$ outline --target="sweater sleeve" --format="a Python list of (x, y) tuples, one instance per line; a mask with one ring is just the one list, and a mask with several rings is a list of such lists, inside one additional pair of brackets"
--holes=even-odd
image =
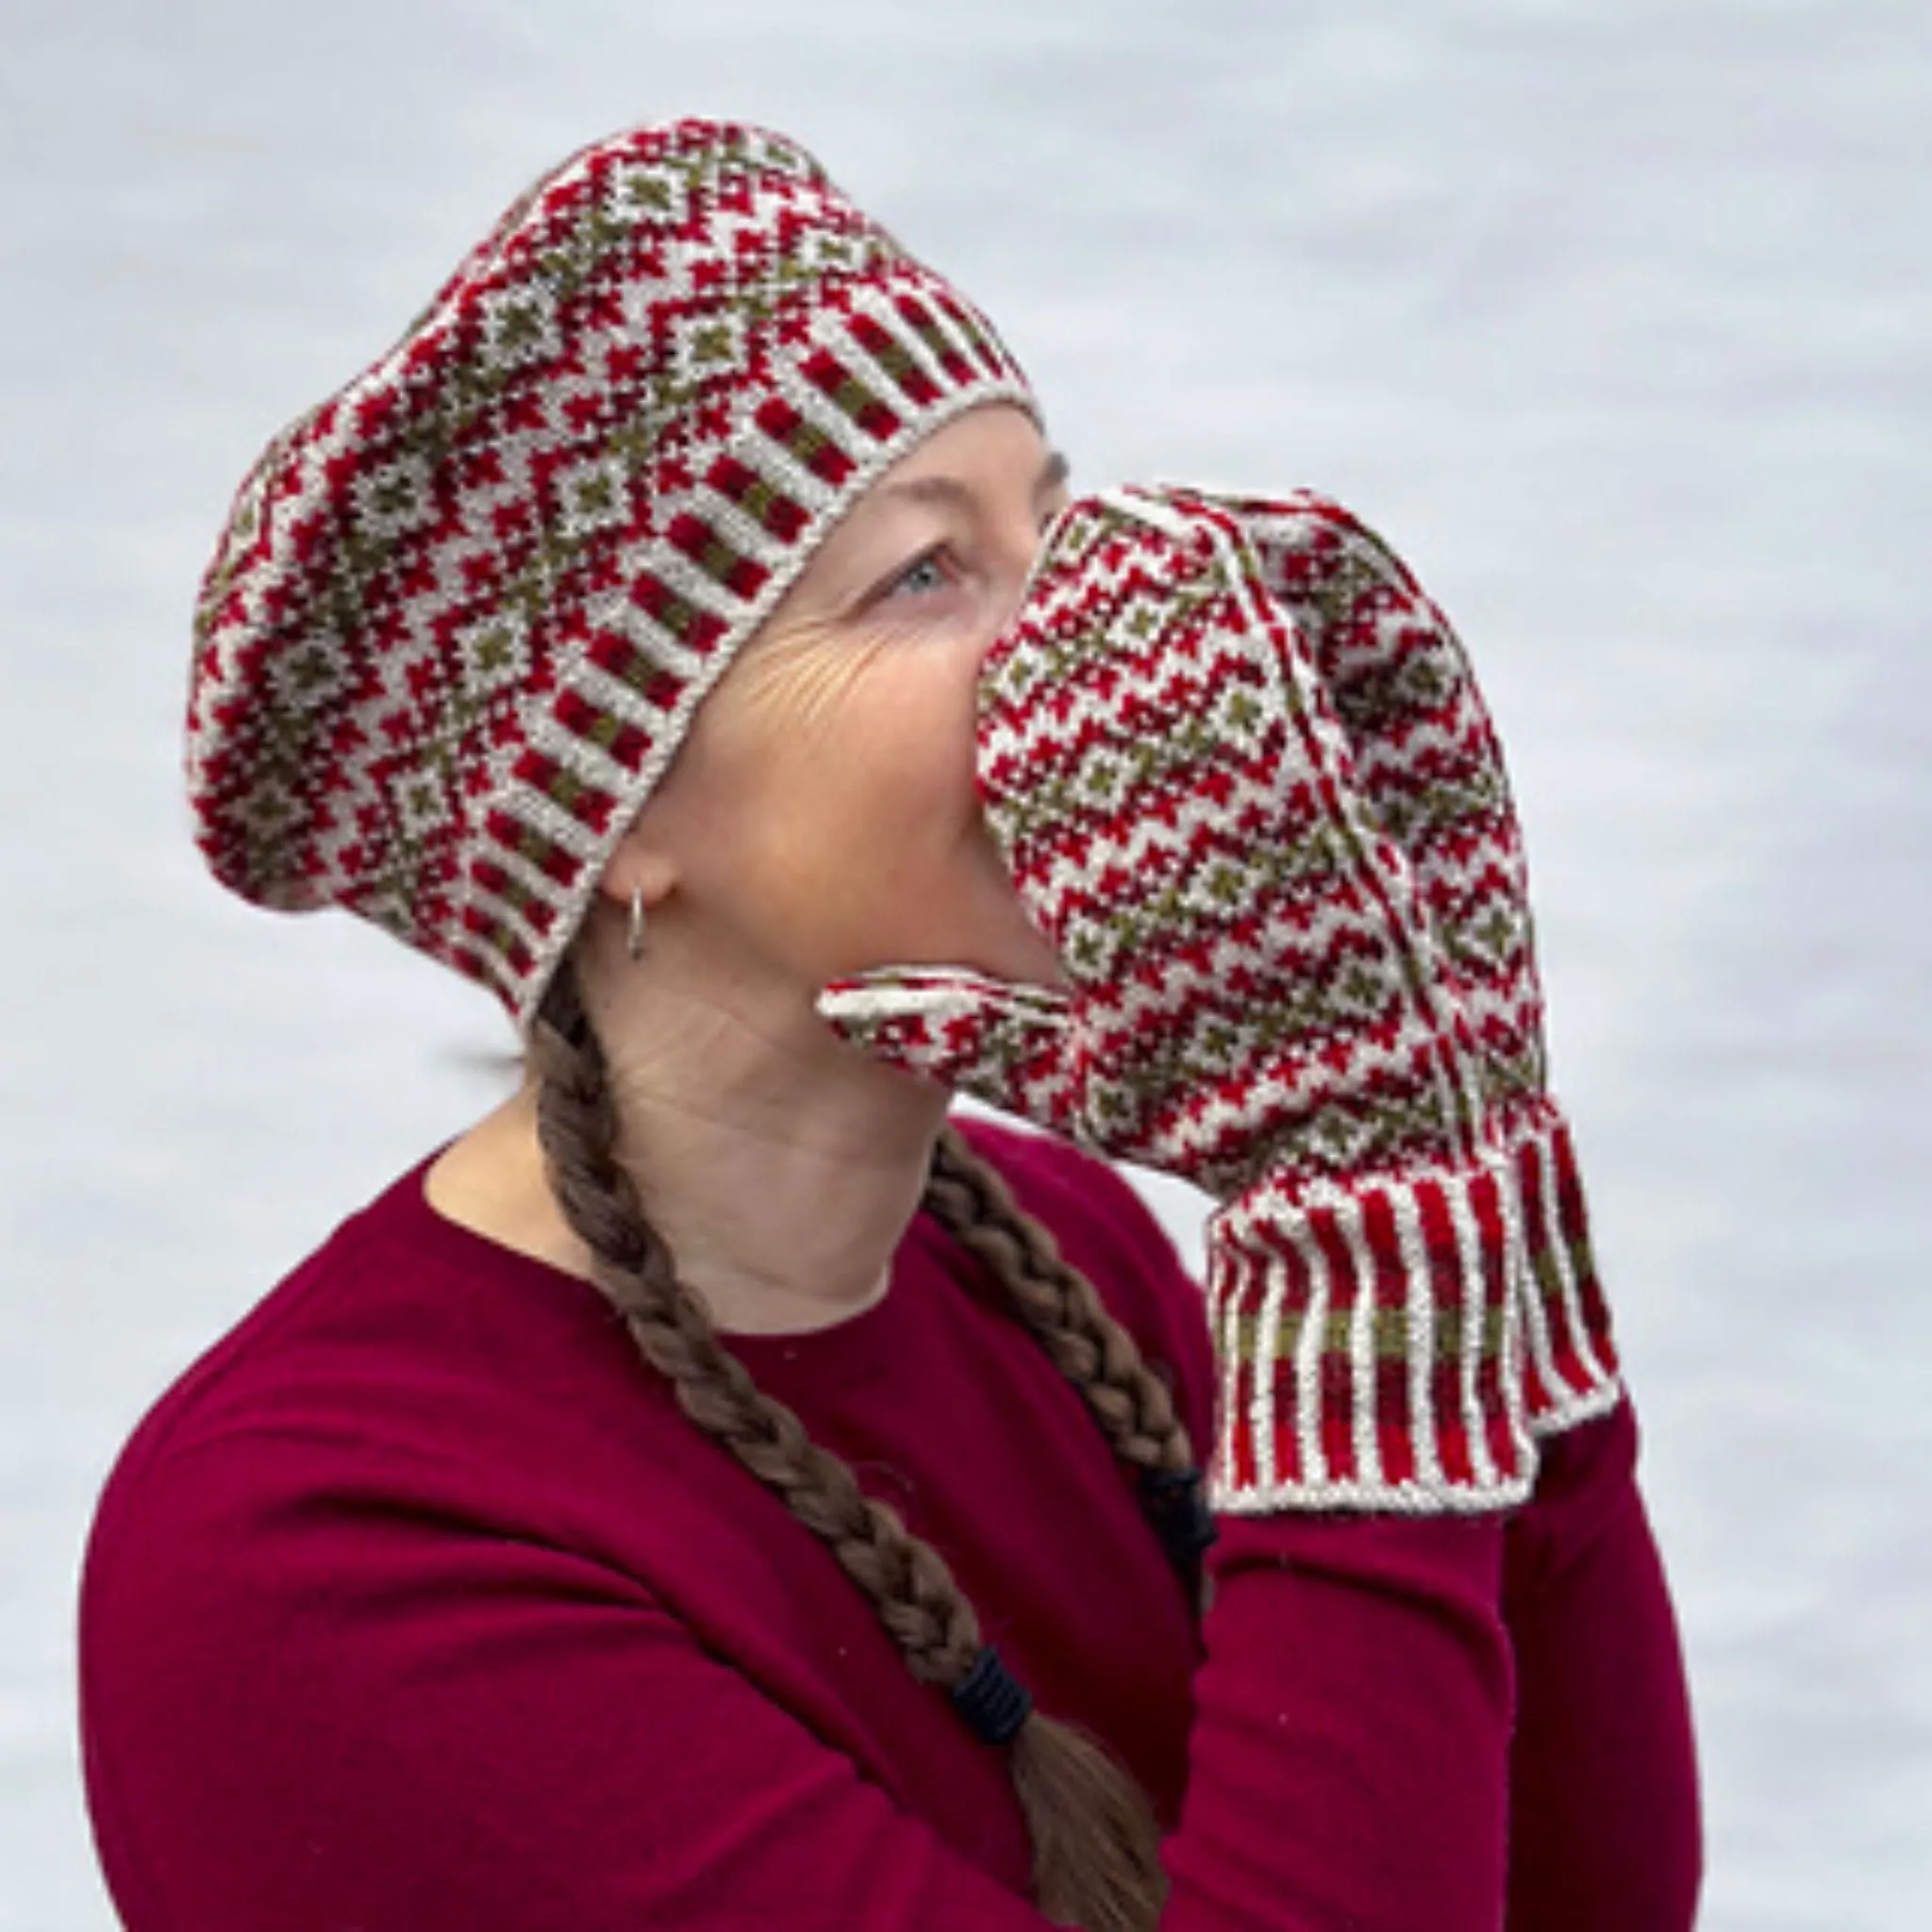
[[(781, 1924), (807, 1932), (1020, 1932), (1045, 1923), (734, 1668), (706, 1654), (680, 1622), (628, 1579), (566, 1551), (363, 1507), (238, 1550), (231, 1537), (230, 1457), (191, 1458), (135, 1524), (108, 1524), (122, 1554), (90, 1597), (91, 1792), (119, 1905), (131, 1932), (297, 1932), (461, 1924), (476, 1932), (622, 1932), (647, 1924), (710, 1932)], [(1166, 1849), (1175, 1890), (1161, 1924), (1179, 1932), (1367, 1926), (1451, 1932), (1498, 1924), (1510, 1674), (1496, 1612), (1495, 1525), (1272, 1521), (1231, 1524), (1218, 1558), (1186, 1817)], [(116, 1788), (114, 1766), (167, 1766), (134, 1790)], [(163, 1587), (136, 1591), (114, 1581), (144, 1574)]]
[[(1184, 1820), (1163, 1851), (1174, 1890), (1163, 1924), (1183, 1932), (1360, 1927), (1385, 1932), (1454, 1932), (1501, 1924), (1506, 1885), (1509, 1759), (1516, 1689), (1503, 1605), (1505, 1516), (1447, 1519), (1280, 1514), (1224, 1519), (1210, 1564), (1214, 1603), (1205, 1622)], [(1114, 1169), (1059, 1141), (974, 1122), (969, 1134), (1091, 1275), (1147, 1354), (1169, 1371), (1199, 1454), (1211, 1442), (1213, 1374), (1202, 1294), (1150, 1209)]]

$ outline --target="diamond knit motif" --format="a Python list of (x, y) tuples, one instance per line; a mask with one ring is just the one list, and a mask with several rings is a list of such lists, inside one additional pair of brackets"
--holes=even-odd
[(1458, 996), (1477, 1033), (1486, 1102), (1513, 1158), (1528, 1258), (1524, 1312), (1526, 1402), (1531, 1428), (1546, 1434), (1604, 1411), (1619, 1399), (1618, 1360), (1591, 1251), (1584, 1203), (1569, 1127), (1547, 1092), (1541, 991), (1536, 969), (1524, 845), (1499, 742), (1465, 650), (1448, 621), (1391, 549), (1338, 503), (1306, 491), (1277, 500), (1203, 497), (1237, 519), (1256, 548), (1270, 591), (1294, 615), (1347, 732), (1364, 801), (1406, 852)]
[(1124, 491), (1084, 505), (1053, 533), (1021, 620), (993, 648), (982, 672), (979, 780), (987, 819), (1032, 913), (1084, 991), (1078, 1095), (1062, 1116), (1112, 1151), (1186, 1174), (1223, 1196), (1285, 1162), (1312, 1178), (1467, 1152), (1474, 1110), (1413, 930), (1404, 916), (1401, 859), (1353, 804), (1346, 741), (1232, 526)]
[(244, 481), (200, 591), (188, 722), (187, 780), (200, 846), (222, 882), (254, 901), (288, 910), (342, 904), (487, 985), (526, 1024), (615, 844), (668, 765), (698, 706), (845, 508), (913, 445), (965, 408), (998, 400), (1034, 408), (1023, 375), (983, 317), (839, 193), (807, 153), (759, 128), (688, 120), (621, 135), (584, 150), (521, 196), (390, 352), (274, 441)]

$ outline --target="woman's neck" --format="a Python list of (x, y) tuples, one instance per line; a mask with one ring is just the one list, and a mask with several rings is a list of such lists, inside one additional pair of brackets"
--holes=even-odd
[[(601, 1017), (599, 1028), (623, 1131), (621, 1156), (636, 1179), (653, 1227), (668, 1246), (681, 1279), (701, 1296), (716, 1326), (728, 1333), (800, 1332), (832, 1325), (871, 1307), (884, 1292), (892, 1255), (920, 1202), (932, 1144), (945, 1119), (944, 1093), (869, 1060), (835, 1039), (809, 1012), (751, 1015), (726, 1002), (659, 987), (652, 998)], [(433, 1166), (425, 1191), (437, 1210), (490, 1238), (588, 1278), (591, 1257), (567, 1224), (547, 1183), (538, 1134), (535, 1080), (454, 1144)]]

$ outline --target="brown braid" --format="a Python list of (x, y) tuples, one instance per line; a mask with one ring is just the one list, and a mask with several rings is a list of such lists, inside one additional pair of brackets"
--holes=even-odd
[[(741, 1362), (721, 1344), (698, 1299), (678, 1280), (668, 1248), (648, 1223), (635, 1182), (618, 1157), (619, 1124), (604, 1053), (586, 1014), (568, 961), (554, 977), (532, 1032), (532, 1058), (540, 1077), (539, 1133), (551, 1187), (569, 1224), (593, 1256), (596, 1276), (646, 1360), (670, 1380), (685, 1415), (725, 1446), (822, 1541), (870, 1601), (916, 1678), (951, 1691), (965, 1676), (982, 1648), (978, 1617), (939, 1553), (908, 1531), (892, 1508), (865, 1495), (845, 1464), (812, 1442), (794, 1412), (759, 1391)], [(1167, 1882), (1158, 1861), (1158, 1827), (1145, 1795), (1096, 1741), (1035, 1708), (1008, 1746), (1016, 1790), (1032, 1838), (1036, 1901), (1049, 1921), (1094, 1932), (1151, 1932), (1164, 1901)]]
[(1089, 1279), (1064, 1260), (1050, 1231), (1019, 1207), (998, 1172), (974, 1153), (956, 1130), (946, 1129), (936, 1145), (924, 1204), (950, 1234), (991, 1269), (1061, 1374), (1079, 1391), (1120, 1458), (1143, 1471), (1180, 1472), (1195, 1464), (1191, 1441), (1165, 1384), (1150, 1370), (1133, 1338), (1108, 1312)]

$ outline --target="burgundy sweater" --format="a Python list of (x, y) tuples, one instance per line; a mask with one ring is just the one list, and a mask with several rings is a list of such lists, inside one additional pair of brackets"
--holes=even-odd
[[(107, 1877), (133, 1932), (625, 1932), (641, 1925), (873, 1932), (1039, 1932), (1006, 1754), (976, 1743), (938, 1690), (916, 1683), (858, 1591), (780, 1504), (686, 1420), (591, 1287), (443, 1220), (425, 1204), (420, 1166), (338, 1231), (159, 1401), (125, 1450), (100, 1503), (82, 1594), (82, 1718), (90, 1800)], [(1047, 1710), (1101, 1735), (1152, 1793), (1167, 1828), (1173, 1928), (1671, 1928), (1690, 1924), (1698, 1851), (1688, 1724), (1671, 1613), (1634, 1487), (1628, 1408), (1551, 1446), (1536, 1501), (1508, 1519), (1224, 1519), (1212, 1610), (1199, 1628), (1119, 1464), (1084, 1407), (965, 1252), (921, 1216), (879, 1305), (827, 1331), (728, 1341), (758, 1380), (944, 1555), (1005, 1657)], [(1196, 1445), (1210, 1443), (1210, 1359), (1200, 1299), (1150, 1215), (1119, 1177), (1055, 1141), (970, 1130), (1173, 1382)]]

